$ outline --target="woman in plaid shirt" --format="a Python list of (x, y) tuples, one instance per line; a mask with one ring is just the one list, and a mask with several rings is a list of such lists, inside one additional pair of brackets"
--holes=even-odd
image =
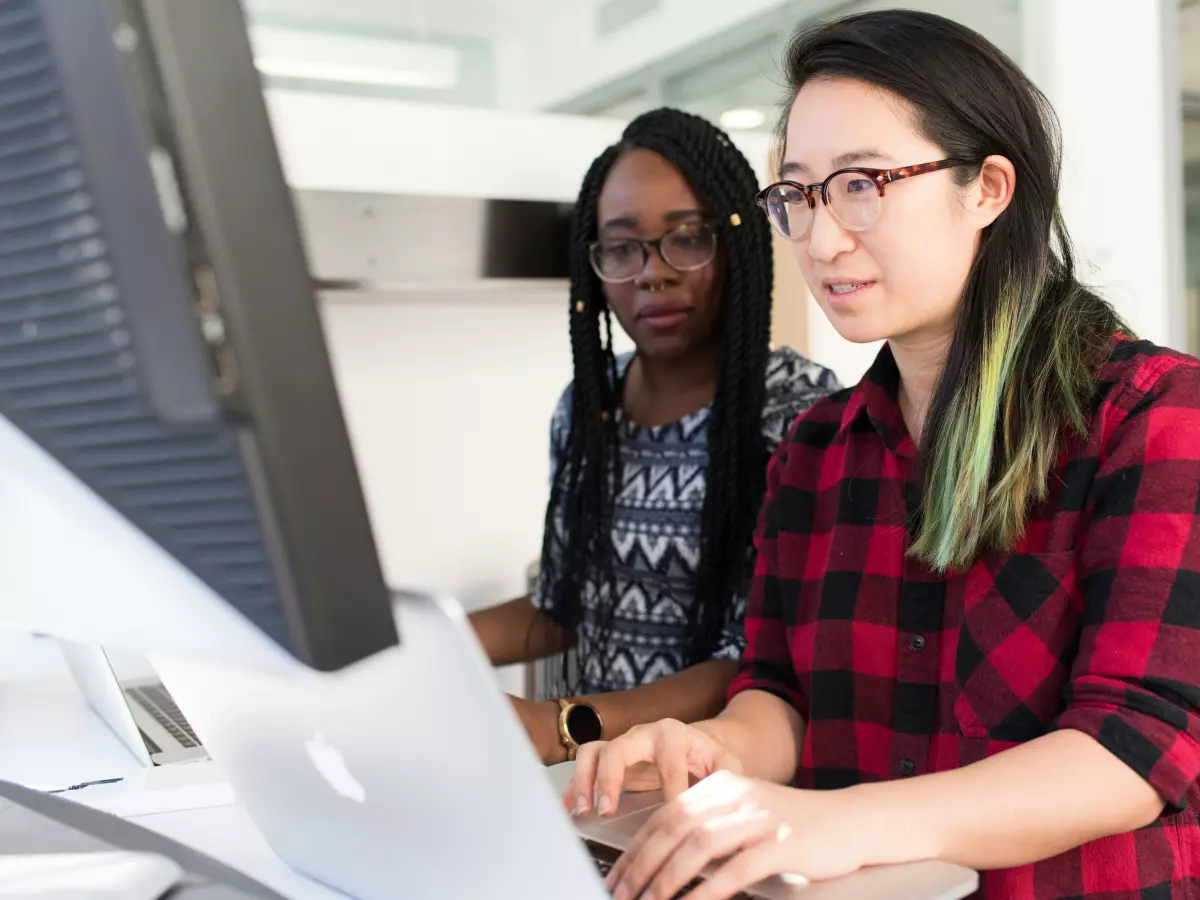
[[(745, 625), (748, 644), (724, 714), (693, 726), (663, 721), (581, 750), (567, 808), (611, 814), (620, 789), (664, 788), (669, 798), (610, 876), (616, 898), (667, 898), (711, 861), (727, 859), (692, 898), (714, 900), (776, 872), (825, 879), (871, 865), (940, 858), (984, 871), (981, 890), (988, 898), (1179, 898), (1200, 896), (1200, 362), (1133, 338), (1108, 305), (1078, 282), (1057, 204), (1059, 169), (1056, 123), (1047, 103), (1012, 61), (978, 35), (938, 16), (894, 11), (855, 16), (799, 33), (785, 60), (793, 97), (785, 123), (781, 178), (758, 197), (773, 225), (789, 241), (817, 302), (844, 338), (889, 341), (859, 385), (820, 401), (799, 419), (772, 459), (756, 541), (759, 553)], [(1136, 217), (1136, 195), (1114, 195), (1114, 214)]]

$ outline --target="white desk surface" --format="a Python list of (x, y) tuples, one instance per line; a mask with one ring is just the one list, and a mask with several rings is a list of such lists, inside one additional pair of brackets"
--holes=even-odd
[[(0, 779), (40, 790), (58, 789), (87, 781), (138, 775), (142, 767), (85, 702), (70, 675), (55, 641), (0, 629)], [(347, 900), (344, 894), (294, 872), (276, 856), (242, 807), (236, 804), (135, 816), (130, 820), (221, 861), (293, 900)], [(570, 765), (551, 770), (552, 781), (565, 787)]]
[(52, 790), (87, 781), (133, 775), (141, 766), (92, 711), (74, 684), (55, 641), (0, 629), (0, 778), (38, 790)]
[[(0, 629), (0, 779), (40, 790), (56, 789), (87, 781), (117, 777), (128, 778), (140, 772), (140, 764), (97, 717), (77, 689), (54, 641)], [(285, 896), (299, 900), (345, 900), (345, 895), (294, 872), (274, 854), (244, 810), (236, 804), (224, 806), (137, 816), (130, 820), (204, 853), (239, 870)]]

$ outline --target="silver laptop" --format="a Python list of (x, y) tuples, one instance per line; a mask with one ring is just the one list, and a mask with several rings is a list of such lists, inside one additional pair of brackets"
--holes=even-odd
[[(558, 788), (535, 757), (459, 608), (452, 603), (414, 595), (399, 599), (396, 612), (404, 643), (340, 672), (324, 675), (298, 668), (294, 677), (260, 674), (175, 659), (154, 658), (155, 667), (229, 777), (239, 799), (277, 854), (294, 869), (364, 900), (393, 898), (402, 884), (404, 896), (439, 898), (565, 898), (597, 900), (606, 896), (601, 876), (649, 815), (658, 798), (647, 795), (625, 795), (614, 820), (570, 819), (561, 807)], [(802, 888), (773, 879), (756, 886), (749, 896), (779, 900), (802, 897), (806, 900), (956, 900), (976, 890), (976, 873), (950, 864), (930, 862), (872, 870)]]
[(192, 727), (160, 680), (146, 667), (141, 671), (115, 663), (108, 652), (98, 646), (62, 640), (57, 643), (75, 682), (87, 702), (108, 727), (140, 762), (148, 767), (207, 758), (208, 754)]

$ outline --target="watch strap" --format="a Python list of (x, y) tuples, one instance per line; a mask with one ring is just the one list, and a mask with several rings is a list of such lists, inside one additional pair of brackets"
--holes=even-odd
[(581, 708), (588, 710), (595, 718), (601, 735), (603, 731), (603, 721), (598, 712), (589, 704), (564, 698), (558, 700), (559, 707), (558, 726), (560, 742), (567, 752), (568, 760), (574, 761), (581, 745), (576, 735), (572, 734), (570, 727), (570, 719), (573, 712)]

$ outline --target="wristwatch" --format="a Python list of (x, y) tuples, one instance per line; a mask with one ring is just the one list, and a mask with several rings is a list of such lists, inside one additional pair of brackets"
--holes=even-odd
[(575, 760), (580, 745), (601, 739), (603, 732), (603, 722), (599, 714), (590, 704), (566, 699), (559, 699), (558, 729), (560, 742), (567, 752), (567, 760)]

